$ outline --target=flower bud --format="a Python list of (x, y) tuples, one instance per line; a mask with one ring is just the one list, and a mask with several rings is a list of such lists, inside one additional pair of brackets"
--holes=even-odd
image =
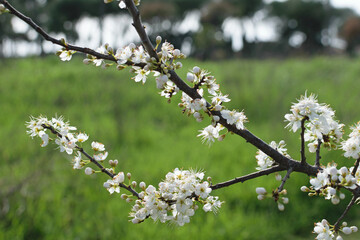
[(223, 141), (226, 136), (226, 134), (222, 134), (224, 135), (220, 135), (218, 139), (218, 141)]
[(343, 239), (339, 234), (336, 238), (336, 240), (343, 240)]
[(344, 193), (340, 193), (339, 196), (339, 198), (343, 200), (344, 198), (345, 200), (345, 194)]
[(288, 204), (289, 202), (289, 198), (285, 197), (283, 197), (282, 200), (284, 204)]
[(83, 61), (83, 63), (87, 65), (91, 62), (92, 62), (92, 60), (87, 58), (86, 57)]
[(260, 201), (265, 199), (267, 197), (264, 195), (258, 195), (257, 197), (258, 201), (259, 199)]
[(145, 182), (140, 182), (139, 187), (144, 190), (146, 189), (146, 185)]
[(266, 189), (262, 187), (258, 187), (257, 189), (256, 187), (256, 193), (259, 195), (263, 195), (267, 194), (267, 193)]
[(85, 169), (85, 173), (86, 175), (90, 175), (94, 173), (95, 172), (92, 168), (88, 167)]
[(187, 74), (187, 79), (189, 82), (193, 82), (195, 77), (193, 76), (195, 75), (189, 72)]
[(200, 73), (200, 68), (196, 66), (194, 67), (193, 68), (193, 73), (196, 74)]
[(351, 227), (352, 232), (357, 232), (358, 230), (359, 229), (355, 226), (351, 226), (350, 229)]
[(108, 188), (110, 188), (110, 184), (108, 182), (104, 182), (103, 187)]
[(162, 37), (161, 36), (157, 36), (156, 39), (156, 44), (159, 45), (162, 41)]
[(137, 182), (136, 181), (132, 181), (131, 186), (132, 184), (133, 189), (134, 188), (137, 186)]
[(136, 47), (137, 46), (133, 43), (131, 43), (128, 45), (131, 50), (134, 50)]
[(277, 173), (275, 174), (275, 178), (277, 181), (281, 181), (282, 179), (281, 175)]
[(348, 235), (349, 234), (353, 233), (352, 232), (351, 228), (349, 227), (344, 227), (342, 230), (343, 233)]
[(340, 203), (340, 199), (336, 196), (335, 196), (332, 198), (331, 199), (332, 204), (336, 205)]
[(309, 192), (309, 188), (306, 186), (302, 186), (301, 189), (302, 192)]
[(280, 211), (284, 211), (285, 208), (283, 204), (279, 203), (278, 204), (278, 208)]
[(214, 108), (215, 111), (221, 111), (222, 107), (221, 105), (216, 105)]
[(127, 177), (130, 181), (131, 177), (131, 173), (127, 173)]
[(177, 69), (183, 68), (181, 67), (183, 66), (181, 62), (177, 62), (175, 66), (176, 70)]
[(126, 200), (128, 197), (129, 196), (125, 194), (121, 194), (121, 198), (124, 200)]

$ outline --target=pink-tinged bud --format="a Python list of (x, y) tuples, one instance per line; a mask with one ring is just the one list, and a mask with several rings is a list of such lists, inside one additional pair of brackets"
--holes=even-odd
[(256, 193), (259, 195), (263, 195), (267, 194), (267, 193), (266, 189), (262, 187), (258, 187), (257, 189), (256, 187)]

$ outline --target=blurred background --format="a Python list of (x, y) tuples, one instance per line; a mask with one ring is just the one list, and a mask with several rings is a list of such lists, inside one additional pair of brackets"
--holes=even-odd
[[(280, 185), (272, 175), (213, 192), (226, 202), (217, 214), (197, 212), (190, 223), (181, 228), (149, 221), (136, 225), (129, 222), (128, 213), (132, 207), (115, 195), (109, 195), (102, 185), (107, 179), (105, 175), (86, 176), (82, 170), (73, 170), (68, 155), (59, 152), (53, 144), (41, 149), (39, 140), (32, 140), (25, 133), (25, 124), (30, 115), (63, 116), (80, 130), (90, 135), (89, 143), (96, 140), (104, 143), (111, 159), (119, 159), (118, 171), (131, 172), (135, 180), (157, 185), (167, 173), (177, 167), (203, 170), (217, 183), (256, 171), (256, 149), (237, 136), (228, 135), (223, 142), (217, 142), (210, 148), (197, 137), (198, 131), (210, 123), (207, 119), (198, 124), (193, 118), (184, 116), (178, 106), (180, 96), (176, 94), (170, 103), (158, 95), (154, 78), (149, 78), (145, 86), (135, 83), (127, 69), (121, 71), (111, 68), (105, 70), (82, 64), (83, 55), (77, 54), (71, 62), (62, 62), (53, 53), (60, 48), (46, 42), (19, 20), (6, 14), (0, 16), (0, 202), (0, 239), (43, 239), (50, 240), (80, 239), (196, 239), (314, 239), (313, 224), (325, 218), (333, 224), (342, 213), (350, 199), (349, 194), (337, 207), (319, 197), (309, 197), (299, 190), (302, 185), (309, 185), (309, 177), (294, 173), (285, 186), (290, 200), (284, 212), (279, 212), (273, 200), (257, 201), (255, 188), (261, 186), (271, 191)], [(249, 121), (247, 128), (266, 142), (286, 140), (289, 154), (295, 159), (299, 159), (299, 133), (294, 134), (285, 129), (284, 115), (289, 112), (291, 104), (305, 92), (318, 94), (320, 102), (328, 103), (336, 112), (338, 120), (345, 124), (345, 136), (350, 133), (349, 126), (360, 120), (359, 101), (360, 60), (358, 56), (360, 37), (360, 9), (358, 0), (306, 1), (299, 0), (277, 1), (245, 0), (238, 1), (174, 0), (161, 1), (141, 0), (141, 14), (152, 39), (160, 35), (188, 54), (178, 75), (185, 77), (187, 71), (196, 65), (208, 70), (217, 78), (223, 93), (228, 94), (232, 100), (226, 107), (245, 111)], [(54, 36), (65, 37), (69, 42), (96, 48), (105, 42), (116, 48), (138, 40), (127, 12), (118, 8), (117, 3), (104, 4), (102, 0), (37, 0), (11, 0), (12, 4), (32, 18)], [(341, 151), (322, 150), (323, 165), (335, 161), (341, 165), (352, 166), (353, 160), (344, 159)], [(359, 209), (355, 206), (345, 220), (350, 225), (360, 226)], [(308, 161), (313, 164), (315, 156), (307, 152)], [(358, 233), (343, 239), (360, 239)]]
[[(203, 60), (208, 59), (221, 59), (239, 57), (249, 57), (253, 58), (299, 56), (319, 54), (333, 55), (346, 54), (352, 55), (357, 54), (360, 40), (360, 3), (356, 0), (292, 0), (284, 1), (262, 0), (199, 0), (195, 1), (183, 0), (150, 0), (142, 2), (140, 7), (142, 18), (145, 22), (149, 33), (152, 38), (160, 34), (166, 39), (189, 55)], [(117, 4), (105, 4), (99, 0), (81, 0), (77, 1), (65, 0), (15, 0), (10, 2), (30, 17), (47, 31), (58, 37), (66, 37), (71, 42), (95, 48), (106, 42), (115, 47), (120, 47), (133, 41), (138, 42), (137, 35), (130, 24), (131, 20), (126, 11), (119, 11)], [(14, 56), (37, 55), (51, 53), (57, 48), (41, 39), (34, 30), (28, 28), (26, 24), (14, 17), (2, 17), (0, 23), (0, 55), (5, 56)]]

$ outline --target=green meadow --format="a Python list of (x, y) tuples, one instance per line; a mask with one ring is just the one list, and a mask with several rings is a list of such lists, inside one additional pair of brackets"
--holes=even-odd
[[(26, 133), (25, 122), (32, 116), (45, 115), (49, 117), (62, 115), (81, 131), (90, 135), (88, 146), (93, 140), (104, 143), (111, 159), (119, 159), (118, 171), (131, 172), (134, 180), (156, 186), (168, 172), (176, 168), (204, 170), (214, 183), (221, 182), (256, 171), (256, 149), (238, 136), (229, 134), (222, 142), (217, 142), (210, 147), (201, 143), (201, 139), (197, 137), (198, 131), (211, 123), (208, 118), (199, 124), (193, 117), (185, 116), (178, 106), (180, 94), (176, 95), (170, 103), (159, 95), (153, 78), (149, 78), (145, 85), (133, 81), (128, 69), (119, 71), (114, 68), (104, 69), (83, 65), (81, 57), (76, 57), (70, 62), (62, 62), (56, 57), (47, 58), (5, 59), (0, 61), (0, 239), (92, 240), (99, 239), (264, 239), (314, 239), (313, 224), (325, 218), (333, 224), (341, 214), (350, 200), (349, 194), (337, 207), (319, 197), (309, 197), (300, 190), (300, 186), (309, 185), (309, 177), (295, 172), (285, 185), (290, 201), (283, 212), (278, 211), (276, 203), (269, 199), (258, 201), (254, 188), (262, 186), (271, 191), (281, 184), (271, 175), (212, 192), (225, 202), (217, 214), (205, 213), (200, 209), (183, 228), (154, 222), (149, 219), (143, 223), (134, 226), (127, 217), (132, 206), (121, 199), (119, 194), (110, 195), (102, 185), (108, 178), (103, 174), (85, 175), (84, 170), (73, 170), (68, 154), (60, 153), (52, 143), (45, 148), (41, 148), (39, 139), (32, 140)], [(337, 119), (346, 124), (345, 134), (349, 133), (349, 126), (360, 120), (360, 59), (318, 57), (313, 59), (265, 60), (233, 60), (217, 62), (199, 62), (190, 59), (183, 62), (184, 68), (178, 72), (182, 77), (195, 65), (209, 70), (217, 78), (223, 93), (229, 94), (232, 101), (225, 106), (245, 111), (249, 121), (245, 127), (267, 142), (285, 140), (290, 156), (299, 160), (299, 133), (293, 133), (285, 129), (284, 115), (289, 112), (291, 104), (305, 92), (318, 94), (319, 102), (329, 103), (337, 114)], [(334, 161), (351, 166), (354, 161), (343, 158), (341, 150), (329, 152), (324, 149), (322, 155), (322, 164)], [(360, 226), (359, 207), (355, 206), (345, 220), (351, 225)], [(315, 156), (307, 152), (308, 161), (313, 163)], [(345, 239), (359, 239), (360, 234), (354, 234)]]

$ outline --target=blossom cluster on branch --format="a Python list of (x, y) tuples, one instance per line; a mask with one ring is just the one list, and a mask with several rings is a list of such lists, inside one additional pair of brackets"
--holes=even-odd
[[(335, 119), (335, 111), (325, 104), (319, 104), (314, 94), (303, 96), (291, 106), (290, 113), (286, 114), (287, 127), (293, 132), (300, 130), (300, 146), (301, 161), (293, 160), (287, 152), (285, 141), (266, 143), (246, 129), (247, 118), (243, 111), (227, 109), (223, 104), (230, 101), (229, 96), (221, 92), (217, 80), (208, 71), (195, 66), (186, 73), (186, 83), (174, 72), (182, 67), (181, 59), (186, 57), (170, 43), (157, 36), (155, 48), (151, 42), (140, 19), (140, 13), (136, 6), (140, 4), (140, 0), (119, 0), (119, 7), (128, 9), (133, 19), (133, 24), (143, 44), (137, 46), (132, 43), (122, 48), (115, 50), (106, 43), (95, 51), (67, 43), (63, 38), (59, 40), (51, 37), (30, 19), (21, 13), (5, 0), (0, 0), (0, 13), (8, 12), (22, 19), (47, 40), (62, 47), (57, 53), (62, 61), (69, 61), (76, 52), (87, 54), (83, 63), (105, 68), (113, 66), (120, 70), (130, 67), (130, 71), (134, 74), (133, 81), (145, 84), (151, 73), (155, 78), (154, 82), (161, 95), (170, 100), (172, 96), (182, 91), (179, 105), (187, 116), (192, 116), (199, 122), (209, 116), (211, 124), (201, 130), (198, 136), (210, 146), (215, 140), (222, 141), (227, 133), (233, 133), (243, 138), (258, 149), (256, 157), (258, 172), (253, 173), (213, 185), (210, 179), (204, 180), (204, 173), (191, 170), (181, 170), (177, 168), (166, 175), (165, 179), (157, 187), (140, 182), (132, 181), (130, 173), (116, 172), (116, 168), (120, 163), (116, 160), (108, 160), (108, 167), (103, 167), (108, 155), (103, 144), (95, 141), (91, 143), (92, 154), (87, 153), (82, 145), (90, 137), (84, 133), (75, 133), (75, 128), (61, 118), (54, 118), (50, 120), (45, 117), (32, 118), (27, 124), (29, 136), (41, 138), (43, 147), (53, 140), (58, 146), (60, 151), (73, 156), (73, 169), (84, 169), (87, 175), (102, 172), (111, 177), (103, 185), (111, 194), (120, 192), (121, 187), (130, 193), (120, 195), (123, 200), (134, 203), (130, 215), (132, 223), (139, 223), (148, 218), (162, 222), (170, 222), (181, 226), (188, 222), (200, 205), (205, 212), (216, 211), (223, 203), (215, 196), (210, 195), (214, 190), (226, 187), (255, 178), (274, 173), (277, 180), (281, 182), (278, 188), (268, 192), (264, 187), (256, 187), (257, 199), (262, 200), (269, 198), (276, 202), (279, 210), (283, 211), (289, 200), (286, 196), (287, 192), (284, 186), (292, 173), (297, 172), (311, 176), (310, 187), (303, 186), (301, 190), (312, 196), (319, 195), (335, 204), (346, 197), (342, 190), (349, 191), (352, 195), (352, 200), (334, 225), (325, 220), (315, 223), (314, 231), (317, 235), (316, 239), (342, 239), (340, 232), (347, 234), (358, 231), (356, 226), (348, 227), (346, 222), (339, 224), (360, 197), (360, 172), (358, 168), (360, 160), (360, 123), (354, 126), (348, 140), (343, 140), (343, 125)], [(344, 156), (356, 159), (355, 166), (350, 168), (344, 166), (338, 167), (335, 162), (324, 166), (320, 163), (320, 150), (322, 146), (330, 150), (341, 149), (345, 151)], [(316, 153), (314, 165), (307, 162), (305, 142), (310, 153)], [(99, 171), (89, 167), (90, 163), (95, 164)], [(282, 177), (278, 172), (286, 171), (286, 175)], [(55, 140), (50, 137), (49, 131), (55, 136)], [(106, 4), (113, 0), (103, 0)]]

